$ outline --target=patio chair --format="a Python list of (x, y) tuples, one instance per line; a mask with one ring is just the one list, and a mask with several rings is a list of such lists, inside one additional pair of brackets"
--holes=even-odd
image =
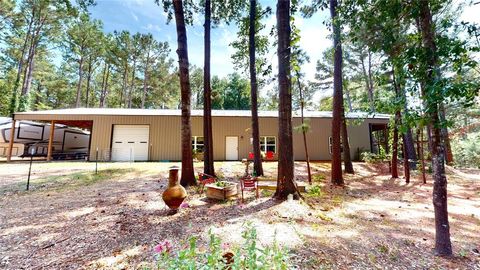
[(245, 176), (245, 177), (240, 178), (240, 184), (242, 196), (242, 204), (244, 201), (244, 191), (255, 191), (257, 200), (259, 197), (258, 181), (256, 177), (249, 176)]
[(200, 192), (198, 193), (202, 193), (206, 184), (208, 184), (215, 183), (217, 180), (217, 178), (213, 176), (203, 173), (198, 173), (199, 177), (198, 180), (201, 187)]

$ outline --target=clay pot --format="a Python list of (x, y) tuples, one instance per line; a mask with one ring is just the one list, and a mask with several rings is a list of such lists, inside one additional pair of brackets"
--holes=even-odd
[(178, 209), (186, 197), (187, 193), (184, 187), (179, 184), (178, 175), (179, 167), (174, 166), (169, 169), (169, 183), (167, 189), (163, 192), (162, 197), (165, 203), (169, 208), (174, 210)]

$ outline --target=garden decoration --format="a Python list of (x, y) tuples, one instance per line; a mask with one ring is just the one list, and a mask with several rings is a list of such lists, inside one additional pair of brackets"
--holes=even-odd
[(251, 162), (251, 160), (247, 159), (242, 159), (241, 163), (242, 161), (243, 165), (244, 163), (246, 167), (245, 170), (245, 176), (248, 176), (249, 174), (249, 166)]
[(257, 200), (259, 197), (258, 179), (255, 177), (253, 177), (248, 175), (246, 176), (245, 176), (240, 179), (240, 183), (242, 199), (242, 204), (244, 201), (244, 191), (255, 191)]
[(235, 197), (238, 193), (238, 191), (237, 184), (232, 182), (224, 181), (217, 181), (217, 182), (205, 185), (206, 189), (206, 194), (207, 198), (221, 200), (226, 200), (232, 197)]
[(176, 166), (171, 166), (169, 172), (169, 183), (167, 189), (163, 192), (162, 197), (165, 203), (169, 208), (173, 210), (177, 210), (187, 196), (187, 193), (184, 187), (179, 184), (178, 174), (179, 168)]
[(199, 193), (202, 193), (206, 184), (216, 183), (215, 182), (217, 181), (216, 177), (203, 173), (199, 173), (199, 177), (198, 179), (201, 186)]

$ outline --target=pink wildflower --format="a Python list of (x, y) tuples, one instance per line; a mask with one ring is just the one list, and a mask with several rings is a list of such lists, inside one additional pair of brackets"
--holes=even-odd
[(229, 250), (231, 246), (230, 243), (222, 243), (221, 247), (222, 247), (223, 250)]
[(171, 249), (172, 249), (172, 245), (170, 241), (166, 240), (163, 241), (154, 247), (154, 251), (157, 253), (170, 253)]
[(247, 208), (246, 207), (246, 205), (244, 204), (240, 204), (239, 203), (238, 208), (243, 209)]
[(180, 208), (189, 208), (190, 207), (188, 203), (184, 202), (180, 205)]

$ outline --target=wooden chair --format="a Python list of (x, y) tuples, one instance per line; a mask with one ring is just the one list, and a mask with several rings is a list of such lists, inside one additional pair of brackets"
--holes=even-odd
[(249, 176), (245, 176), (245, 177), (240, 178), (240, 184), (242, 196), (242, 204), (244, 201), (244, 191), (255, 191), (257, 200), (259, 197), (258, 181), (256, 177)]
[(203, 173), (199, 173), (199, 179), (198, 179), (200, 186), (201, 184), (201, 188), (199, 192), (200, 193), (202, 193), (206, 184), (216, 183), (215, 182), (217, 181), (216, 177)]

